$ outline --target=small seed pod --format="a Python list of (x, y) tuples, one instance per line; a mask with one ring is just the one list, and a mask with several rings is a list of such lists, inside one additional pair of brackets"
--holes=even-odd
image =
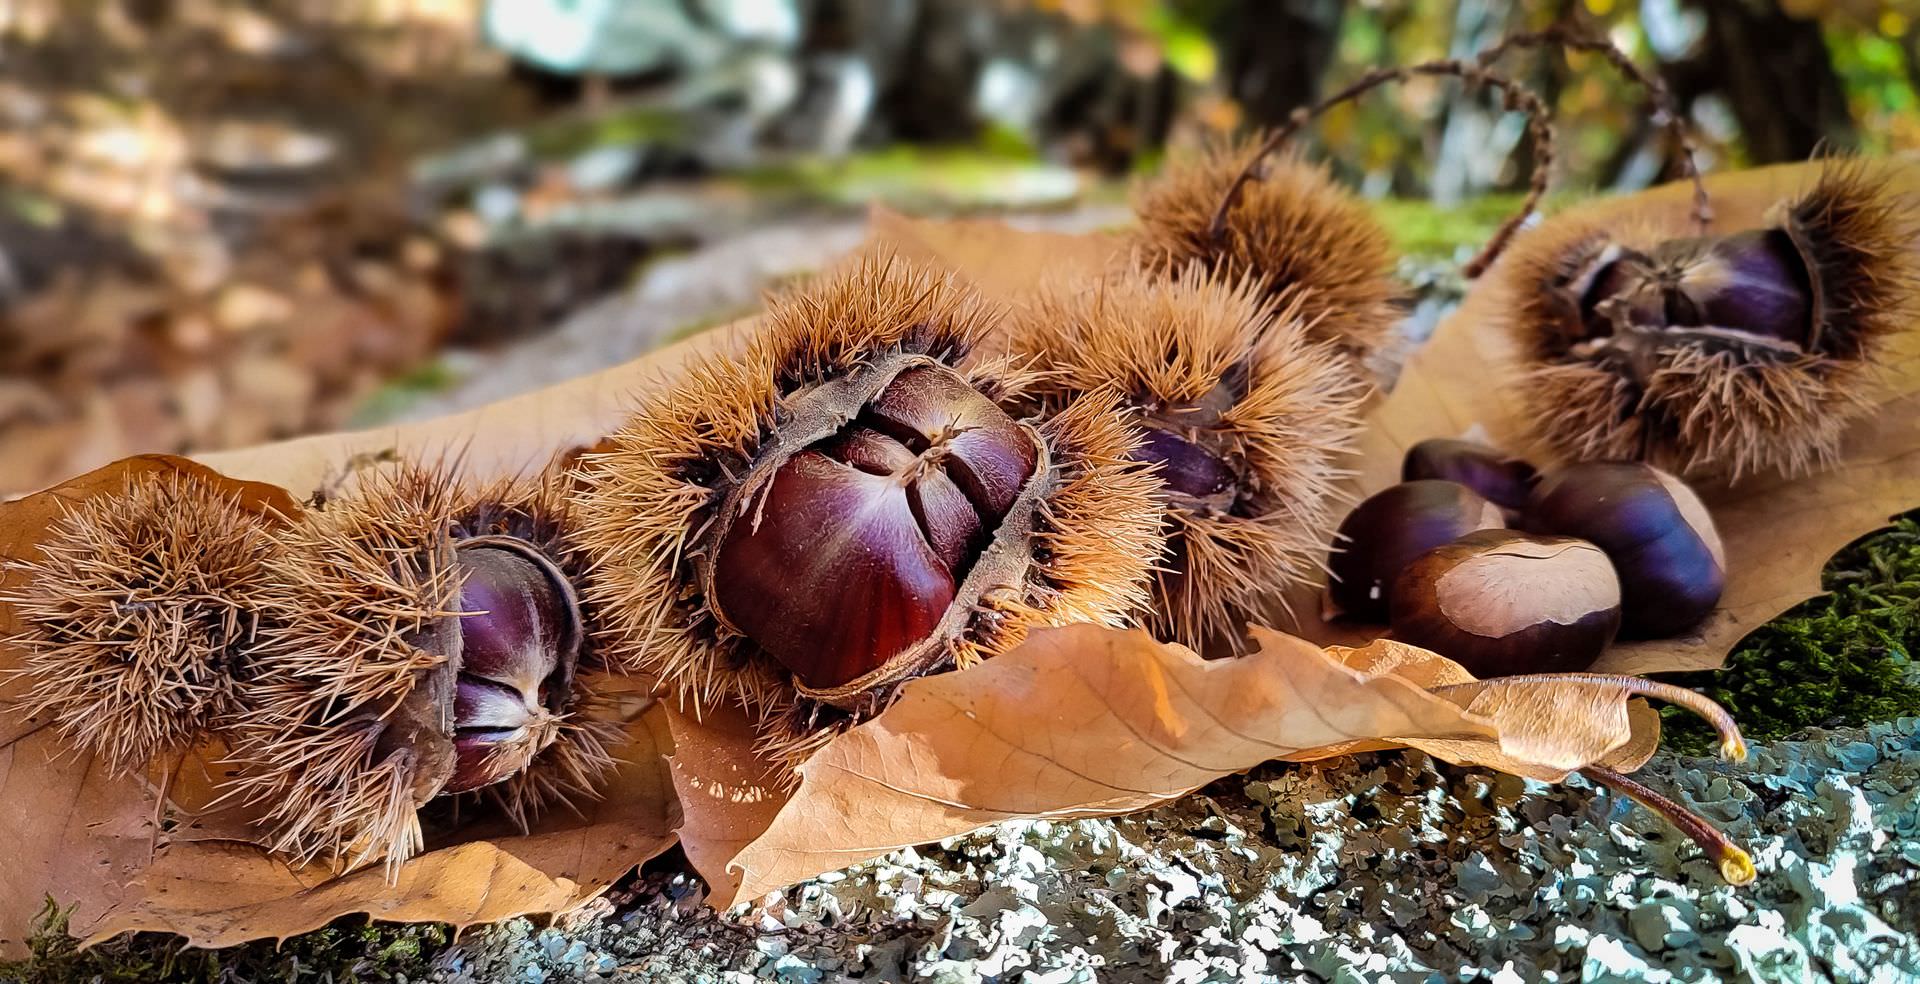
[(1382, 347), (1399, 321), (1391, 239), (1369, 210), (1320, 167), (1295, 156), (1280, 155), (1266, 162), (1264, 179), (1245, 184), (1218, 239), (1212, 233), (1213, 216), (1257, 147), (1246, 143), (1216, 145), (1194, 159), (1172, 161), (1163, 175), (1140, 190), (1134, 206), (1141, 223), (1132, 243), (1144, 268), (1167, 276), (1198, 262), (1221, 278), (1254, 277), (1272, 297), (1295, 297), (1297, 314), (1313, 340), (1332, 342), (1357, 363)]
[(131, 479), (122, 493), (84, 498), (58, 522), (36, 556), (21, 563), (20, 589), (9, 599), (22, 631), (10, 641), (20, 648), (21, 707), (30, 715), (47, 715), (70, 743), (98, 755), (114, 775), (138, 771), (162, 753), (182, 751), (206, 735), (224, 730), (240, 707), (239, 689), (253, 670), (248, 654), (259, 620), (259, 603), (277, 547), (273, 532), (280, 520), (243, 508), (237, 497), (198, 475)]
[(711, 358), (692, 367), (680, 385), (652, 399), (581, 468), (583, 536), (597, 563), (590, 596), (613, 621), (614, 650), (625, 665), (657, 676), (697, 705), (724, 699), (789, 716), (767, 744), (796, 759), (832, 727), (878, 708), (904, 679), (989, 657), (1016, 644), (1030, 627), (1084, 621), (1118, 624), (1143, 601), (1149, 566), (1161, 550), (1156, 482), (1145, 468), (1128, 461), (1134, 437), (1111, 401), (1084, 401), (1038, 424), (1013, 419), (997, 405), (1029, 378), (1005, 362), (972, 359), (970, 352), (997, 317), (971, 292), (895, 261), (868, 257), (772, 304), (765, 328), (741, 359)]
[(1029, 391), (1044, 413), (1053, 413), (1100, 392), (1120, 393), (1142, 440), (1134, 457), (1156, 465), (1165, 500), (1168, 555), (1154, 579), (1154, 595), (1144, 618), (1155, 635), (1198, 649), (1238, 641), (1244, 623), (1276, 608), (1289, 588), (1317, 577), (1338, 504), (1339, 459), (1354, 447), (1362, 389), (1330, 345), (1311, 341), (1294, 305), (1282, 311), (1249, 278), (1229, 283), (1194, 264), (1170, 279), (1129, 271), (1098, 285), (1047, 291), (1017, 314), (1012, 345), (1017, 356), (1043, 372)]
[[(263, 821), (276, 835), (269, 846), (303, 861), (336, 857), (352, 867), (384, 856), (391, 870), (420, 848), (420, 809), (436, 796), (492, 787), (521, 773), (565, 732), (561, 722), (573, 705), (572, 681), (586, 629), (570, 577), (558, 564), (564, 548), (541, 534), (564, 524), (542, 508), (564, 508), (554, 489), (495, 488), (474, 496), (460, 491), (447, 476), (411, 468), (371, 479), (356, 493), (312, 510), (285, 533), (266, 596), (245, 712), (236, 723), (230, 758), (242, 769), (235, 789), (263, 809)], [(532, 808), (516, 800), (522, 818)]]
[(1452, 481), (1466, 486), (1505, 510), (1516, 511), (1524, 507), (1539, 475), (1531, 464), (1486, 445), (1464, 440), (1437, 438), (1419, 442), (1409, 449), (1403, 460), (1402, 481), (1407, 482), (1429, 479)]
[(1621, 624), (1621, 588), (1607, 555), (1592, 543), (1572, 538), (1534, 536), (1512, 530), (1480, 530), (1422, 554), (1399, 573), (1392, 588), (1391, 623), (1394, 638), (1441, 653), (1481, 679), (1529, 673), (1578, 672), (1592, 665), (1614, 638)]
[(1711, 612), (1720, 599), (1725, 579), (1725, 560), (1721, 541), (1705, 506), (1689, 487), (1672, 475), (1640, 463), (1600, 462), (1570, 466), (1547, 475), (1536, 488), (1526, 514), (1530, 528), (1591, 541), (1608, 554), (1618, 574), (1623, 594), (1623, 634), (1632, 637), (1667, 637), (1691, 630)]
[(1392, 583), (1401, 571), (1419, 555), (1474, 531), (1505, 527), (1500, 508), (1460, 483), (1437, 480), (1422, 480), (1394, 485), (1361, 502), (1340, 525), (1329, 564), (1328, 601), (1333, 614), (1368, 622), (1385, 623), (1390, 613)]
[(1845, 426), (1871, 409), (1870, 391), (1887, 339), (1920, 317), (1920, 255), (1912, 249), (1920, 222), (1872, 164), (1827, 164), (1809, 191), (1780, 205), (1776, 222), (1763, 228), (1705, 237), (1690, 234), (1677, 217), (1664, 224), (1648, 217), (1619, 229), (1575, 222), (1544, 230), (1516, 249), (1508, 278), (1512, 333), (1522, 348), (1521, 409), (1548, 450), (1570, 460), (1642, 460), (1682, 474), (1738, 477), (1760, 471), (1802, 472), (1834, 461)]

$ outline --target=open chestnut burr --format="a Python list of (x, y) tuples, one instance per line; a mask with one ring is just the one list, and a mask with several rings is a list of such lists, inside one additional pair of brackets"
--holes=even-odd
[(765, 740), (776, 753), (796, 760), (834, 728), (879, 709), (908, 678), (977, 661), (1016, 645), (1035, 626), (1084, 621), (1121, 624), (1145, 601), (1148, 574), (1163, 545), (1156, 480), (1132, 457), (1138, 441), (1111, 396), (1094, 397), (1027, 420), (1011, 415), (1033, 374), (1010, 361), (975, 352), (1001, 315), (967, 290), (896, 260), (869, 255), (773, 303), (763, 330), (739, 357), (712, 356), (691, 368), (681, 383), (648, 402), (580, 468), (581, 538), (597, 564), (587, 597), (613, 620), (611, 657), (659, 679), (695, 705), (730, 700), (781, 719)]
[(412, 467), (366, 481), (358, 491), (309, 511), (285, 531), (259, 604), (253, 668), (231, 727), (231, 759), (240, 770), (234, 792), (261, 807), (275, 849), (301, 860), (340, 860), (351, 866), (383, 858), (391, 871), (422, 846), (421, 809), (438, 797), (482, 790), (519, 823), (549, 804), (584, 795), (611, 764), (603, 728), (573, 720), (585, 699), (574, 678), (588, 631), (574, 584), (582, 572), (560, 532), (570, 523), (562, 490), (551, 481), (462, 490), (448, 474)]
[(1803, 473), (1834, 461), (1846, 426), (1871, 410), (1875, 376), (1890, 339), (1920, 317), (1920, 256), (1913, 248), (1920, 221), (1877, 164), (1828, 161), (1808, 190), (1779, 202), (1766, 225), (1709, 235), (1674, 216), (1649, 215), (1617, 225), (1571, 217), (1546, 224), (1516, 245), (1501, 284), (1508, 301), (1498, 307), (1519, 349), (1517, 388), (1521, 414), (1544, 449), (1565, 460), (1640, 460), (1687, 477), (1735, 478), (1765, 472)]
[(1008, 346), (1038, 377), (1027, 390), (1041, 413), (1049, 413), (1107, 393), (1120, 394), (1122, 408), (1140, 443), (1131, 456), (1153, 467), (1164, 509), (1168, 549), (1154, 574), (1152, 599), (1140, 618), (1158, 636), (1201, 650), (1239, 645), (1244, 625), (1277, 611), (1288, 589), (1316, 578), (1337, 506), (1339, 467), (1359, 433), (1358, 408), (1363, 392), (1336, 345), (1312, 338), (1296, 304), (1278, 305), (1253, 279), (1227, 280), (1196, 264), (1169, 278), (1128, 270), (1095, 283), (1044, 291), (1016, 312)]

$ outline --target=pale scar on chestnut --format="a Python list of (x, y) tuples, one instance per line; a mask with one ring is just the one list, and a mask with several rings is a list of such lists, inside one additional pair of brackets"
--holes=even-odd
[(802, 686), (818, 690), (846, 687), (939, 635), (957, 603), (968, 604), (966, 582), (1041, 468), (1041, 446), (1034, 436), (952, 370), (928, 360), (903, 367), (831, 434), (803, 445), (773, 467), (770, 478), (742, 498), (738, 512), (717, 536), (711, 576), (715, 614), (789, 669)]

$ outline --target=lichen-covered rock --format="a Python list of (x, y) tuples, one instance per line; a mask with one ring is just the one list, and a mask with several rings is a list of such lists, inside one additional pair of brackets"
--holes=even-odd
[(1361, 756), (1312, 766), (1265, 769), (1155, 810), (1113, 820), (1011, 822), (919, 851), (906, 850), (719, 916), (697, 905), (696, 887), (681, 875), (656, 875), (641, 886), (626, 916), (573, 923), (568, 947), (556, 957), (523, 925), (507, 924), (482, 933), (442, 959), (443, 979), (815, 981), (1255, 981), (1302, 976), (1339, 981), (1879, 981), (1920, 979), (1920, 904), (1910, 890), (1920, 879), (1920, 719), (1757, 746), (1745, 765), (1661, 755), (1640, 776), (1718, 822), (1753, 852), (1760, 878), (1748, 888), (1729, 888), (1688, 840), (1629, 802), (1581, 785), (1547, 786), (1488, 771), (1447, 767), (1416, 753)]

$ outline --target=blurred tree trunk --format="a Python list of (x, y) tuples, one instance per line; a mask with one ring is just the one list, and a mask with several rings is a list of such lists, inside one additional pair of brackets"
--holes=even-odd
[(1705, 16), (1707, 27), (1698, 51), (1686, 60), (1668, 66), (1665, 72), (1683, 106), (1712, 91), (1725, 98), (1740, 126), (1744, 145), (1753, 164), (1802, 160), (1824, 144), (1841, 150), (1855, 145), (1855, 133), (1842, 82), (1835, 72), (1818, 22), (1790, 17), (1775, 0), (1693, 0), (1691, 5)]
[(1317, 99), (1323, 77), (1335, 56), (1345, 4), (1336, 0), (1225, 0), (1218, 5), (1208, 26), (1219, 55), (1222, 77), (1227, 80), (1230, 94), (1243, 108), (1251, 125), (1268, 126), (1283, 123), (1292, 110)]

